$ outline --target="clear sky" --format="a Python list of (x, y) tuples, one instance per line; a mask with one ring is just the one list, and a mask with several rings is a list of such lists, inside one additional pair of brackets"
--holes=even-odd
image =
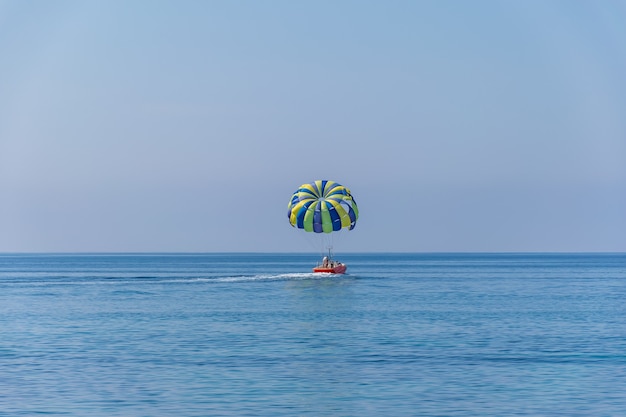
[(290, 1), (70, 1), (0, 0), (0, 252), (129, 251), (310, 251), (310, 237), (290, 226), (286, 216), (288, 199), (301, 183), (330, 178), (350, 188), (362, 214), (354, 231), (343, 233), (334, 251), (626, 251), (626, 3), (622, 1), (545, 0), (505, 1)]

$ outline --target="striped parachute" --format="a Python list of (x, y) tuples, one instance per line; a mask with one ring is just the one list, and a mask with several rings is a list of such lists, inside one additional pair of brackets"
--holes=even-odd
[(357, 205), (351, 194), (349, 189), (333, 181), (323, 180), (317, 180), (311, 183), (301, 185), (291, 198), (288, 207), (288, 217), (291, 225), (308, 232), (323, 233), (329, 233), (346, 228), (352, 230), (355, 226), (358, 215)]

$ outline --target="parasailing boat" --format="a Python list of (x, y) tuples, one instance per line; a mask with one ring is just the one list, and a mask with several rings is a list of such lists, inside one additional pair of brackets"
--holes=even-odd
[(313, 272), (318, 273), (323, 273), (342, 274), (346, 273), (347, 265), (332, 259), (331, 253), (329, 247), (329, 252), (328, 256), (324, 256), (321, 263), (320, 263), (315, 267), (313, 268)]
[(340, 274), (345, 274), (347, 267), (345, 264), (341, 263), (336, 263), (331, 267), (324, 267), (320, 265), (313, 268), (313, 272), (316, 273)]
[[(290, 224), (294, 227), (309, 232), (327, 234), (345, 229), (351, 230), (355, 227), (359, 212), (355, 201), (349, 189), (333, 181), (325, 180), (317, 180), (311, 183), (301, 185), (291, 197), (288, 207), (288, 216)], [(323, 258), (322, 262), (313, 268), (313, 272), (344, 274), (347, 268), (345, 264), (332, 260), (329, 248), (329, 256)]]

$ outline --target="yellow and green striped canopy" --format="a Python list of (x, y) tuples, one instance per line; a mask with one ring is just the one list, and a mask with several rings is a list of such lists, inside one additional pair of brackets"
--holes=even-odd
[(291, 198), (288, 207), (288, 217), (291, 225), (308, 232), (323, 233), (330, 233), (344, 228), (353, 229), (358, 218), (358, 210), (357, 205), (349, 189), (333, 181), (325, 180), (317, 180), (311, 183), (301, 185)]

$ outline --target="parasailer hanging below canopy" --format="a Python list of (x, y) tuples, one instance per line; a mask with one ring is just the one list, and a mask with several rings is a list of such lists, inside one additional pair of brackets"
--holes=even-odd
[[(311, 183), (301, 185), (293, 194), (288, 205), (288, 217), (291, 225), (306, 232), (323, 233), (332, 233), (346, 228), (350, 231), (355, 227), (359, 212), (355, 201), (349, 189), (333, 181), (325, 180), (317, 180)], [(344, 273), (346, 269), (345, 264), (339, 263), (330, 259), (330, 247), (329, 256), (322, 265), (314, 268), (314, 272)]]

